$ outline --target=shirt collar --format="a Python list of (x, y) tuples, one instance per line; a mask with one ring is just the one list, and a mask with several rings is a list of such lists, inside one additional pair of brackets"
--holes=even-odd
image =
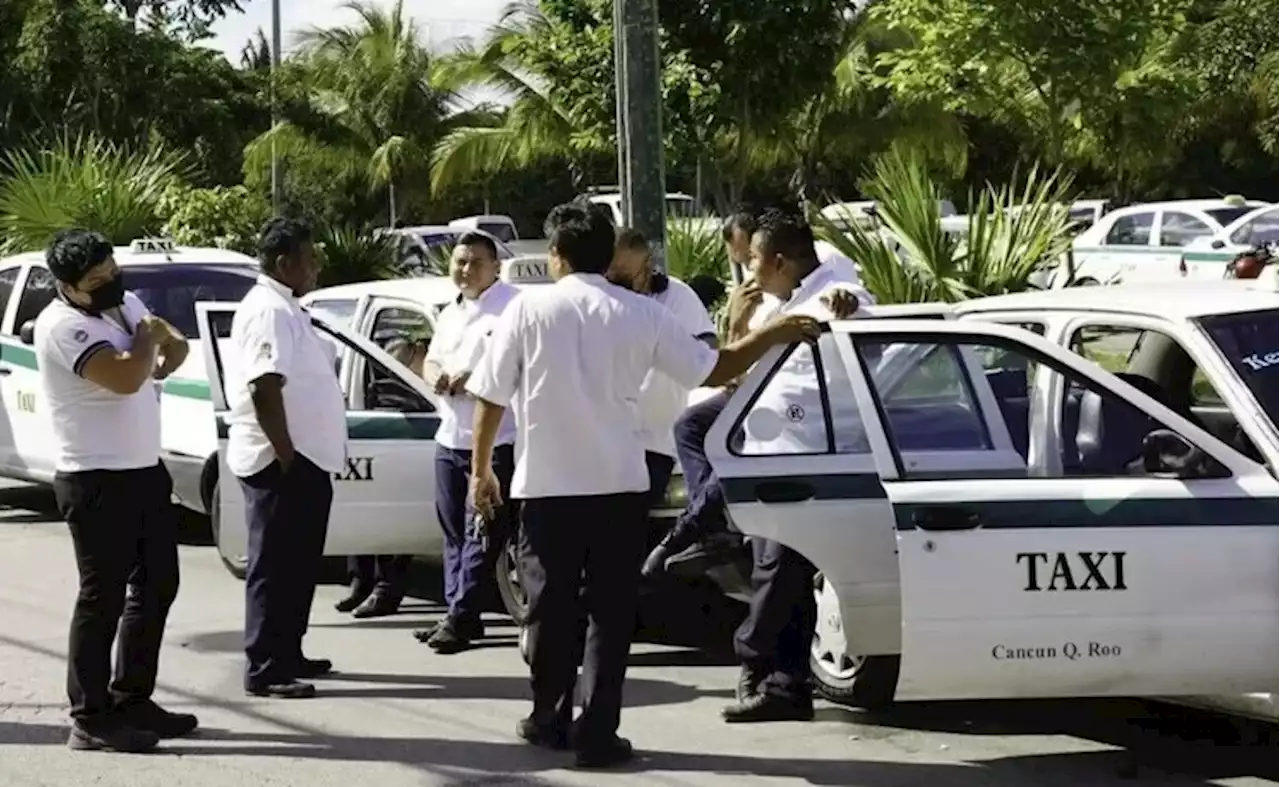
[(258, 284), (267, 288), (283, 298), (296, 308), (301, 308), (299, 301), (291, 289), (281, 282), (265, 274), (259, 274), (257, 281)]

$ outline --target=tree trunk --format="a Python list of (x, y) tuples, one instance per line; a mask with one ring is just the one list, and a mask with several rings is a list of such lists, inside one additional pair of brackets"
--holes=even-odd
[(389, 214), (389, 227), (393, 229), (397, 227), (397, 221), (398, 217), (397, 212), (396, 189), (394, 182), (388, 184)]

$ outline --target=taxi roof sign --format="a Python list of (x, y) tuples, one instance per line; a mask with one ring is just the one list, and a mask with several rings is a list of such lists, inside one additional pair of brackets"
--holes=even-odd
[(528, 255), (515, 257), (503, 262), (502, 279), (511, 284), (520, 285), (548, 283), (552, 281), (549, 270), (549, 258), (544, 255)]
[(176, 247), (172, 239), (166, 238), (140, 238), (132, 241), (130, 245), (130, 251), (135, 254), (142, 253), (166, 253), (174, 251)]

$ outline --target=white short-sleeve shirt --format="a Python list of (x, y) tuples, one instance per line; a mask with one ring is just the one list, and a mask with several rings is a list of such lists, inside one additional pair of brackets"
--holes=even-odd
[[(641, 385), (640, 402), (644, 446), (646, 450), (675, 458), (674, 424), (687, 405), (691, 389), (678, 383), (667, 375), (652, 368)], [(692, 336), (702, 338), (716, 336), (715, 326), (707, 310), (695, 292), (687, 284), (673, 277), (667, 277), (668, 286), (664, 291), (651, 294), (651, 298), (669, 310), (679, 324)]]
[(320, 336), (290, 290), (264, 274), (240, 303), (233, 318), (230, 344), (225, 371), (229, 432), (227, 460), (231, 472), (240, 477), (252, 476), (269, 466), (277, 458), (274, 450), (258, 422), (249, 385), (266, 374), (279, 374), (284, 380), (282, 394), (286, 420), (295, 450), (322, 469), (334, 473), (342, 469), (346, 455), (346, 402), (336, 375), (336, 354), (331, 344)]
[(134, 327), (150, 312), (137, 296), (127, 291), (120, 309), (108, 311), (104, 316), (92, 315), (56, 297), (38, 316), (34, 328), (34, 343), (41, 383), (47, 406), (41, 409), (55, 448), (55, 471), (64, 472), (152, 468), (160, 462), (160, 431), (159, 392), (155, 384), (144, 384), (137, 393), (123, 395), (115, 393), (82, 377), (86, 363), (96, 352), (124, 352), (132, 348)]
[(572, 274), (549, 286), (527, 290), (507, 308), (495, 329), (488, 350), (468, 383), (468, 390), (478, 398), (514, 410), (517, 432), (512, 498), (523, 499), (645, 492), (649, 487), (642, 435), (639, 401), (641, 385), (651, 369), (656, 369), (687, 389), (700, 385), (714, 368), (719, 353), (692, 335), (665, 307), (650, 298), (612, 284), (598, 274)]
[[(473, 301), (460, 296), (440, 313), (426, 359), (439, 365), (443, 372), (451, 377), (467, 372), (473, 372), (483, 355), (500, 316), (520, 292), (515, 287), (499, 279)], [(442, 396), (440, 407), (441, 423), (435, 439), (440, 446), (455, 450), (471, 450), (473, 443), (474, 397), (465, 393), (457, 396)], [(514, 416), (509, 412), (504, 415), (495, 445), (513, 444), (516, 434)]]

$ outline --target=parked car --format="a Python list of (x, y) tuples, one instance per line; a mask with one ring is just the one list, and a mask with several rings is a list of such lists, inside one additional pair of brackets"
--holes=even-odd
[(1180, 264), (1180, 271), (1185, 278), (1198, 279), (1222, 279), (1227, 265), (1239, 254), (1265, 245), (1275, 246), (1280, 245), (1280, 205), (1267, 205), (1244, 214), (1212, 236), (1203, 236), (1195, 238), (1184, 247)]

